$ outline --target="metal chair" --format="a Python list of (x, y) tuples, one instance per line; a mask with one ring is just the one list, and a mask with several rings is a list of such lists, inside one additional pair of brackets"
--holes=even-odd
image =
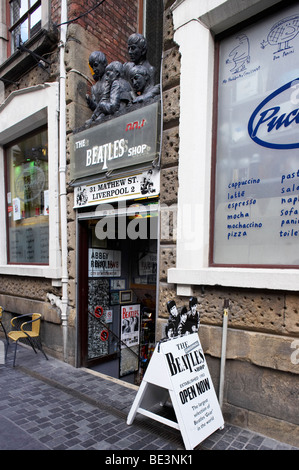
[[(43, 354), (48, 361), (48, 358), (44, 351), (42, 347), (40, 336), (41, 314), (35, 313), (17, 316), (11, 319), (11, 324), (15, 329), (11, 331), (7, 334), (8, 338), (14, 342), (15, 342), (15, 350), (14, 354), (13, 367), (15, 366), (17, 347), (18, 341), (22, 339), (27, 340), (30, 345), (36, 354), (37, 353), (36, 348), (38, 348)], [(31, 317), (31, 319), (24, 322), (20, 319), (24, 319), (26, 317)], [(6, 356), (8, 350), (9, 340), (7, 345)]]

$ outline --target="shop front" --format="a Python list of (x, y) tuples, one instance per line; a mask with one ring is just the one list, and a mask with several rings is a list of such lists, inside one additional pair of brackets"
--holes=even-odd
[(155, 345), (157, 278), (160, 176), (158, 167), (160, 141), (159, 128), (160, 110), (159, 103), (154, 103), (127, 114), (74, 134), (72, 140), (72, 175), (74, 187), (74, 205), (77, 223), (77, 338), (78, 342), (77, 359), (78, 365), (91, 368), (114, 377), (138, 384), (141, 379)]

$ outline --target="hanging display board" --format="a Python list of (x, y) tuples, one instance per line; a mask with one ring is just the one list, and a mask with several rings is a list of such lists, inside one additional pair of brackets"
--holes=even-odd
[(83, 184), (74, 188), (74, 208), (79, 208), (88, 207), (100, 204), (136, 199), (157, 197), (160, 192), (160, 174), (159, 170), (149, 169), (143, 172), (131, 174), (128, 176), (124, 176), (90, 184)]
[(156, 102), (149, 105), (89, 128), (75, 134), (71, 138), (71, 178), (75, 179), (107, 172), (113, 170), (124, 168), (141, 164), (155, 160), (158, 155), (160, 139), (160, 103)]
[[(180, 430), (186, 449), (192, 450), (216, 430), (224, 426), (224, 421), (197, 332), (189, 335), (174, 338), (158, 344), (155, 349), (127, 419), (127, 425), (132, 424), (137, 413), (141, 414), (174, 428)], [(168, 399), (169, 395), (176, 415), (177, 423), (157, 414), (157, 407)]]

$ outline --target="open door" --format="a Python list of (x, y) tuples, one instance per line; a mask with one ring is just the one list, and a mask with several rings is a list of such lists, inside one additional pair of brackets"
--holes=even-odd
[[(109, 218), (109, 222), (104, 218), (85, 220), (79, 223), (79, 271), (78, 275), (79, 289), (79, 296), (78, 300), (80, 321), (80, 349), (81, 365), (95, 369), (103, 373), (139, 384), (155, 346), (156, 293), (157, 283), (157, 241), (158, 217), (145, 217), (137, 222), (135, 216), (122, 215), (118, 217)], [(104, 223), (112, 228), (110, 236), (104, 239), (98, 238), (99, 230), (103, 228)]]

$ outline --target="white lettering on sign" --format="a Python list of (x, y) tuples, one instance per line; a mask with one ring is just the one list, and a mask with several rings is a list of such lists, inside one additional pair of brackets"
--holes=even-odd
[(111, 142), (98, 146), (94, 146), (90, 149), (86, 149), (86, 166), (96, 165), (101, 163), (103, 165), (102, 168), (103, 170), (108, 169), (107, 162), (114, 159), (120, 158), (124, 155), (125, 149), (125, 142), (124, 138), (119, 140), (115, 140), (113, 143)]
[(75, 142), (75, 148), (77, 149), (86, 147), (88, 144), (88, 143), (87, 139), (82, 139), (82, 140)]
[(134, 146), (136, 147), (129, 148), (128, 153), (128, 157), (134, 157), (134, 156), (143, 154), (147, 149), (147, 145), (145, 144), (141, 144), (143, 145)]

